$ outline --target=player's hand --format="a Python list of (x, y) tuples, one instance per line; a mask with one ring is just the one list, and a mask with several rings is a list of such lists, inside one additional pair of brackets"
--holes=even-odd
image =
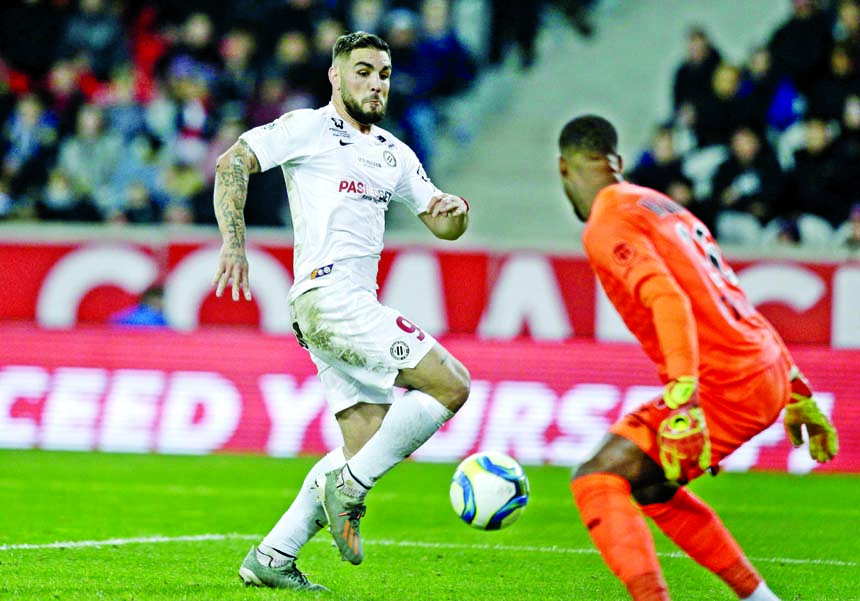
[(221, 297), (228, 284), (232, 284), (232, 301), (240, 301), (240, 289), (246, 301), (252, 300), (249, 284), (249, 267), (244, 248), (235, 248), (224, 243), (221, 248), (218, 267), (211, 284), (216, 287), (216, 296)]
[(695, 404), (688, 403), (680, 408), (672, 410), (666, 418), (661, 422), (658, 433), (659, 457), (667, 479), (673, 482), (687, 482), (685, 476), (690, 468), (697, 466), (703, 472), (710, 468), (711, 458), (711, 447), (707, 428), (702, 410)]
[(785, 407), (784, 424), (785, 430), (793, 446), (798, 447), (803, 444), (803, 427), (805, 425), (809, 442), (809, 453), (814, 460), (820, 463), (826, 462), (834, 458), (838, 452), (838, 436), (834, 427), (827, 418), (820, 410), (812, 396), (811, 389), (807, 381), (797, 368), (793, 368), (791, 385), (792, 389), (792, 401)]
[(453, 217), (466, 214), (468, 211), (468, 205), (464, 199), (458, 196), (443, 193), (436, 195), (431, 198), (426, 211), (433, 217), (437, 217), (443, 215)]
[(667, 383), (664, 390), (663, 399), (664, 403), (671, 409), (677, 409), (687, 404), (694, 405), (698, 405), (698, 379), (694, 376), (680, 376)]

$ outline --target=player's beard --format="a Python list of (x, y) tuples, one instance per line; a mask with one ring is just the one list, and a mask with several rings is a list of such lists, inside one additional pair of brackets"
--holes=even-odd
[(378, 122), (383, 119), (386, 113), (387, 105), (387, 101), (381, 96), (376, 97), (382, 105), (379, 111), (367, 111), (363, 109), (361, 103), (353, 96), (342, 92), (342, 99), (346, 110), (353, 119), (359, 123), (370, 125)]

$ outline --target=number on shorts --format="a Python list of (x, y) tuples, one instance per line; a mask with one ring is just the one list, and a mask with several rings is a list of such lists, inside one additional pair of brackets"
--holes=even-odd
[(405, 318), (401, 316), (399, 316), (396, 321), (397, 326), (402, 330), (407, 333), (416, 333), (418, 341), (423, 341), (426, 335), (421, 329), (411, 322)]

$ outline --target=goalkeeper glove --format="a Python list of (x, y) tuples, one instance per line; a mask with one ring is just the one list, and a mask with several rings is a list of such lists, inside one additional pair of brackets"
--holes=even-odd
[(820, 463), (826, 462), (834, 458), (838, 452), (838, 436), (836, 430), (827, 418), (820, 410), (812, 396), (811, 389), (807, 381), (797, 367), (792, 367), (791, 376), (791, 400), (785, 409), (784, 422), (784, 428), (793, 446), (798, 447), (803, 444), (802, 428), (805, 424), (809, 443), (809, 453), (814, 460)]
[(710, 467), (711, 457), (711, 447), (703, 412), (698, 405), (697, 380), (694, 376), (682, 376), (667, 383), (662, 400), (672, 412), (661, 422), (658, 433), (659, 457), (668, 481), (678, 482), (684, 476), (683, 481), (687, 482), (686, 473), (689, 468), (697, 465), (703, 472)]
[(698, 402), (697, 385), (697, 378), (694, 376), (680, 376), (667, 384), (664, 390), (663, 400), (668, 407), (673, 410), (689, 403), (696, 405)]

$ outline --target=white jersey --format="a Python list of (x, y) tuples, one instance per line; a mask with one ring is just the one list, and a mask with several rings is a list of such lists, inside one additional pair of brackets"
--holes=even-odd
[(241, 137), (253, 150), (263, 171), (280, 165), (284, 174), (294, 230), (294, 283), (290, 293), (291, 300), (310, 289), (346, 278), (375, 292), (379, 257), (382, 250), (386, 212), (392, 200), (403, 201), (416, 215), (426, 210), (431, 197), (441, 192), (430, 181), (413, 151), (385, 130), (374, 126), (368, 134), (363, 134), (339, 116), (333, 104), (315, 110), (305, 109), (287, 113), (273, 122), (247, 131)]

